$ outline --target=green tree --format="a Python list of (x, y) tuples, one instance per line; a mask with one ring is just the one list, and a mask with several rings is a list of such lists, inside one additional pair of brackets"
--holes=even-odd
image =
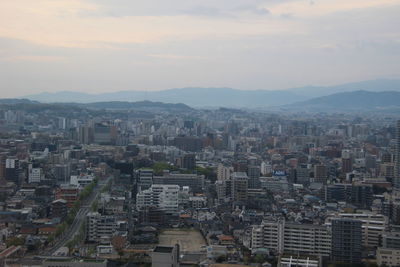
[(25, 244), (25, 238), (19, 237), (10, 237), (12, 238), (8, 238), (5, 242), (7, 247), (14, 246), (21, 246)]

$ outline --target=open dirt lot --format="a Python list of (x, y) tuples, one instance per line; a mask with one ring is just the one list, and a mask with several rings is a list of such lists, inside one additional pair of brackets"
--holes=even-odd
[(162, 232), (159, 237), (159, 244), (166, 246), (172, 246), (178, 243), (181, 251), (189, 252), (193, 252), (202, 250), (202, 246), (206, 245), (206, 243), (200, 232), (193, 230), (167, 229)]

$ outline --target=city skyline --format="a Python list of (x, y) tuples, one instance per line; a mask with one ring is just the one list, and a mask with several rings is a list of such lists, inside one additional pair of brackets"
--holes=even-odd
[(211, 1), (179, 1), (143, 3), (135, 1), (121, 1), (117, 3), (97, 0), (49, 1), (21, 1), (1, 1), (0, 6), (0, 64), (2, 85), (0, 89), (3, 97), (16, 97), (43, 92), (74, 91), (97, 93), (131, 90), (162, 90), (170, 88), (195, 87), (231, 87), (245, 90), (264, 89), (272, 90), (314, 85), (330, 85), (383, 78), (395, 79), (400, 77), (399, 43), (400, 35), (396, 26), (399, 22), (400, 0), (306, 1), (263, 1), (259, 0)]

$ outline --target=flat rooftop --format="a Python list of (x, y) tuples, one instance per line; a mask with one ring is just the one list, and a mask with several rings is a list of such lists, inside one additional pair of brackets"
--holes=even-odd
[(165, 246), (156, 246), (154, 250), (153, 250), (154, 252), (163, 253), (172, 253), (172, 252), (174, 248), (175, 247)]

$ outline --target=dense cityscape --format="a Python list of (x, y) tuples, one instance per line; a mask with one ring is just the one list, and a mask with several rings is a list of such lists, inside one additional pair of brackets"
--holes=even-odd
[(0, 266), (263, 266), (399, 266), (400, 262), (400, 126), (395, 115), (362, 115), (354, 113), (272, 113), (223, 108), (215, 109), (194, 109), (181, 104), (142, 103), (141, 108), (106, 109), (78, 107), (66, 104), (42, 104), (25, 100), (15, 100), (1, 106), (0, 135)]
[(0, 0), (0, 267), (400, 267), (400, 0), (26, 0)]

